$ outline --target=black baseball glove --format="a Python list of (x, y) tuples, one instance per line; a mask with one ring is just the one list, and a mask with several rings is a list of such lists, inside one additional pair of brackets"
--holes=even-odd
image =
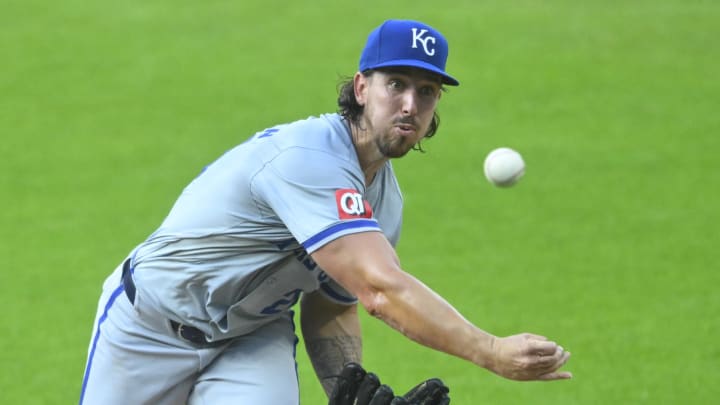
[(371, 372), (366, 372), (358, 363), (347, 363), (338, 379), (330, 398), (329, 405), (446, 405), (450, 404), (449, 389), (439, 378), (434, 378), (424, 381), (413, 388), (403, 396), (396, 396), (390, 387), (381, 383), (377, 375)]

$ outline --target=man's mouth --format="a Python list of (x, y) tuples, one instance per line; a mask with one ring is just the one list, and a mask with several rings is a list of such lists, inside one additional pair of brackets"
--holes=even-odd
[(416, 128), (414, 125), (405, 123), (400, 123), (395, 125), (399, 130), (401, 134), (406, 135), (414, 134), (416, 132)]

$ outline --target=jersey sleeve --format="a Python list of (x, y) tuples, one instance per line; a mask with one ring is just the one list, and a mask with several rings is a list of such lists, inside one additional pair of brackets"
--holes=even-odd
[(252, 193), (259, 210), (270, 216), (277, 216), (295, 238), (310, 254), (331, 241), (348, 234), (371, 231), (381, 231), (378, 223), (373, 216), (372, 209), (363, 196), (364, 186), (357, 169), (349, 162), (336, 157), (324, 151), (295, 147), (282, 152), (269, 162), (253, 178), (251, 184)]

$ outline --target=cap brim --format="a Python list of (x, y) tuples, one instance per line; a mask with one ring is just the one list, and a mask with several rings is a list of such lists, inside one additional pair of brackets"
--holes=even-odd
[(395, 60), (379, 63), (366, 69), (373, 69), (387, 67), (411, 67), (426, 70), (441, 76), (443, 84), (454, 86), (459, 86), (459, 82), (454, 78), (430, 63), (412, 59), (403, 59), (399, 60)]

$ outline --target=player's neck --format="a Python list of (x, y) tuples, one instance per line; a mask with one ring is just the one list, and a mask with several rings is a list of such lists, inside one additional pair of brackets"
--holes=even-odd
[(355, 148), (361, 168), (365, 176), (365, 185), (369, 186), (374, 178), (378, 170), (384, 166), (389, 159), (381, 153), (377, 146), (373, 136), (367, 129), (362, 129), (351, 123), (350, 128), (351, 138)]

